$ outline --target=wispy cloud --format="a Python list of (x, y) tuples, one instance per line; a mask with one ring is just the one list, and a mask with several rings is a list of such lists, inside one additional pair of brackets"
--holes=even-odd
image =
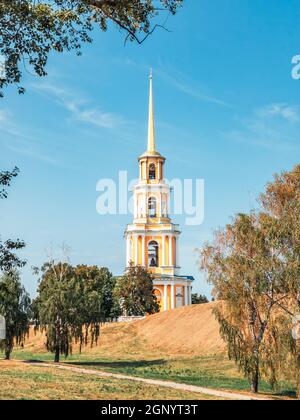
[(185, 81), (186, 76), (182, 75), (181, 77), (177, 77), (160, 69), (155, 70), (156, 75), (157, 74), (167, 82), (182, 92), (189, 96), (201, 101), (208, 102), (219, 106), (226, 107), (232, 107), (232, 105), (221, 99), (207, 93), (202, 89), (198, 87), (195, 83)]
[(299, 142), (300, 126), (300, 115), (298, 111), (299, 107), (286, 104), (274, 104), (276, 103), (255, 109), (249, 118), (236, 119), (240, 127), (228, 132), (220, 133), (229, 140), (278, 151), (289, 151), (298, 150), (300, 146)]
[(293, 123), (298, 122), (300, 121), (300, 110), (299, 106), (295, 106), (289, 105), (285, 103), (274, 103), (269, 105), (268, 105), (257, 110), (256, 113), (258, 117), (263, 118), (269, 118), (267, 117), (274, 118), (279, 117), (283, 119)]
[(0, 108), (0, 123), (1, 125), (6, 123), (8, 117), (7, 112), (6, 110), (1, 110)]
[(20, 135), (20, 133), (15, 124), (12, 117), (12, 113), (8, 110), (4, 109), (0, 109), (0, 132), (12, 135), (12, 136), (16, 136)]
[[(160, 65), (154, 68), (153, 71), (155, 74), (166, 82), (174, 87), (181, 92), (197, 100), (214, 104), (223, 107), (233, 108), (233, 105), (220, 98), (215, 95), (211, 94), (207, 88), (200, 87), (195, 81), (191, 80), (187, 74), (180, 72), (173, 67), (161, 62)], [(125, 65), (137, 68), (145, 72), (149, 71), (149, 66), (144, 64), (140, 64), (128, 58), (121, 60), (116, 59), (116, 63), (123, 66)]]
[(112, 129), (118, 128), (125, 122), (122, 116), (112, 113), (103, 111), (95, 107), (91, 107), (86, 99), (82, 99), (78, 100), (77, 96), (65, 88), (60, 87), (53, 84), (40, 84), (38, 85), (34, 85), (34, 89), (39, 93), (44, 94), (53, 99), (61, 106), (70, 112), (71, 116), (77, 121), (95, 126), (99, 128)]
[(36, 160), (42, 161), (54, 165), (61, 166), (60, 162), (51, 154), (41, 150), (41, 139), (43, 138), (41, 134), (35, 135), (31, 133), (24, 127), (19, 127), (17, 120), (14, 115), (10, 110), (2, 109), (0, 111), (0, 142), (9, 150), (15, 153), (30, 157)]

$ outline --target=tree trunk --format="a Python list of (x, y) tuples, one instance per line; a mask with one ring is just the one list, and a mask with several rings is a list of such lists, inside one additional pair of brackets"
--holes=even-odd
[(60, 361), (60, 351), (59, 347), (56, 347), (55, 353), (55, 357), (54, 361), (55, 363), (59, 363)]
[(300, 340), (298, 340), (297, 343), (297, 399), (300, 400)]
[(259, 351), (257, 350), (255, 350), (255, 365), (253, 369), (251, 385), (251, 392), (257, 395), (259, 388), (260, 371), (259, 368), (260, 364), (259, 359)]
[(5, 347), (4, 351), (5, 355), (5, 360), (10, 360), (10, 358), (12, 350), (12, 343), (10, 343), (8, 339), (7, 339), (5, 343)]
[(61, 324), (59, 316), (56, 321), (55, 330), (55, 357), (54, 361), (55, 363), (59, 363), (60, 359), (60, 347), (61, 339), (60, 341), (61, 335), (61, 330), (60, 328)]
[[(298, 340), (296, 336), (296, 341), (297, 357), (297, 399), (300, 400), (300, 340), (299, 338)], [(297, 297), (298, 307), (299, 311), (300, 309), (300, 293)]]
[(257, 394), (259, 389), (259, 374), (257, 373), (254, 375), (253, 376), (251, 386), (251, 391), (253, 394)]

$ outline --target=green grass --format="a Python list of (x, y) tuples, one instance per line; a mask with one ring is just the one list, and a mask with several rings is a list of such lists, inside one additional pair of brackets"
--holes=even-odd
[(54, 368), (37, 366), (33, 364), (25, 364), (0, 361), (0, 400), (38, 400), (42, 399), (55, 400), (93, 400), (99, 400), (122, 399), (128, 400), (145, 399), (164, 399), (162, 400), (175, 399), (185, 400), (194, 399), (215, 399), (214, 397), (149, 385), (126, 380), (121, 380), (113, 378), (102, 378), (65, 371), (60, 371)]
[[(215, 389), (237, 391), (249, 391), (249, 383), (237, 370), (234, 364), (222, 356), (179, 358), (174, 358), (164, 357), (138, 360), (102, 357), (90, 354), (75, 354), (66, 359), (62, 357), (61, 361), (65, 363), (79, 366), (84, 368), (119, 373), (146, 378), (176, 381), (174, 382), (182, 383)], [(275, 392), (268, 383), (262, 381), (260, 385), (260, 393), (282, 396), (295, 396), (295, 387), (292, 383), (281, 382)], [(13, 357), (17, 359), (30, 360), (53, 361), (53, 356), (48, 353), (43, 353), (33, 354), (29, 352), (22, 351), (14, 352)]]

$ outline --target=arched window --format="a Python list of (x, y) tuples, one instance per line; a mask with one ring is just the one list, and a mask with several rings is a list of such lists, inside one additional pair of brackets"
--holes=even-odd
[(156, 178), (156, 168), (154, 163), (151, 163), (149, 167), (149, 179), (151, 180), (155, 180)]
[(161, 311), (163, 303), (163, 294), (161, 290), (155, 287), (154, 288), (154, 293), (157, 299), (157, 302), (159, 306), (159, 310)]
[(157, 242), (155, 241), (151, 241), (148, 245), (148, 265), (150, 268), (153, 267), (159, 267), (159, 247)]
[(149, 217), (154, 218), (156, 217), (157, 213), (157, 202), (155, 197), (150, 197), (148, 201), (148, 211)]

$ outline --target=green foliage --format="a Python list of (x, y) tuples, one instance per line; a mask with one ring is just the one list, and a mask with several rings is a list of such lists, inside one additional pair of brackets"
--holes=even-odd
[(235, 360), (239, 367), (250, 381), (253, 392), (258, 392), (258, 383), (262, 373), (274, 384), (276, 380), (276, 370), (274, 366), (274, 360), (269, 357), (271, 347), (275, 344), (276, 338), (272, 333), (274, 312), (277, 306), (284, 268), (284, 263), (280, 257), (280, 253), (276, 251), (277, 239), (271, 234), (270, 225), (270, 219), (265, 214), (251, 215), (240, 214), (223, 230), (216, 234), (214, 243), (205, 247), (202, 251), (201, 256), (202, 268), (208, 271), (209, 281), (214, 285), (214, 297), (224, 302), (217, 307), (215, 312), (220, 325), (220, 331), (223, 338), (228, 343), (228, 353), (230, 358)]
[(279, 175), (275, 175), (273, 182), (268, 184), (265, 192), (261, 197), (261, 201), (264, 208), (272, 220), (273, 235), (276, 237), (281, 255), (285, 262), (285, 270), (282, 284), (283, 292), (289, 292), (290, 296), (293, 300), (294, 310), (300, 310), (300, 230), (299, 222), (300, 218), (300, 165), (297, 165), (292, 171), (283, 173)]
[[(25, 261), (21, 260), (15, 253), (14, 250), (19, 250), (25, 247), (25, 242), (18, 239), (16, 240), (7, 240), (3, 242), (0, 234), (0, 272), (9, 272), (16, 268), (20, 268), (25, 265)], [(19, 170), (16, 166), (12, 171), (4, 171), (0, 172), (0, 187), (5, 187), (0, 190), (0, 199), (6, 199), (8, 196), (7, 187), (11, 186), (11, 181), (19, 174)]]
[[(19, 169), (16, 167), (11, 171), (4, 171), (0, 172), (0, 186), (3, 187), (9, 187), (13, 178), (17, 177), (19, 173)], [(4, 189), (0, 190), (0, 199), (4, 199), (7, 198), (8, 194), (6, 188), (2, 188)]]
[(85, 301), (86, 319), (90, 319), (92, 321), (98, 320), (100, 322), (110, 321), (119, 314), (115, 315), (116, 307), (113, 293), (116, 281), (111, 272), (105, 267), (100, 268), (96, 266), (88, 267), (90, 266), (80, 265), (75, 268), (75, 273), (83, 284), (84, 290)]
[(24, 241), (18, 240), (7, 240), (2, 242), (0, 238), (0, 271), (5, 272), (9, 272), (16, 268), (20, 268), (24, 266), (26, 262), (20, 259), (13, 251), (23, 249), (25, 245)]
[(29, 330), (29, 324), (31, 313), (29, 296), (21, 284), (19, 274), (15, 272), (14, 273), (6, 274), (0, 277), (0, 314), (5, 318), (6, 326), (6, 339), (2, 343), (0, 340), (0, 348), (4, 351), (6, 359), (9, 359), (15, 343), (18, 346), (23, 345), (24, 341)]
[(215, 297), (222, 301), (215, 312), (220, 325), (221, 335), (227, 343), (230, 358), (234, 359), (244, 373), (252, 383), (253, 391), (257, 390), (258, 379), (263, 375), (275, 386), (280, 370), (287, 377), (296, 379), (298, 386), (298, 395), (300, 399), (300, 341), (292, 336), (293, 318), (300, 310), (300, 164), (292, 170), (275, 176), (273, 182), (268, 184), (265, 193), (260, 196), (261, 210), (249, 215), (239, 215), (234, 219), (233, 223), (217, 233), (213, 244), (207, 244), (201, 253), (201, 267), (209, 272), (209, 281), (213, 284)]
[(101, 323), (105, 322), (113, 317), (114, 304), (113, 291), (115, 280), (107, 268), (90, 267), (82, 265), (74, 267), (66, 263), (56, 263), (52, 261), (42, 266), (42, 275), (38, 289), (38, 295), (33, 304), (33, 310), (36, 327), (47, 333), (46, 349), (55, 355), (55, 361), (58, 362), (62, 353), (66, 357), (71, 354), (74, 342), (80, 343), (80, 350), (83, 345), (87, 345), (90, 339), (90, 345), (93, 346), (99, 340)]
[(80, 55), (81, 45), (92, 41), (90, 34), (93, 29), (99, 28), (103, 31), (107, 31), (110, 21), (127, 34), (126, 39), (142, 43), (159, 25), (151, 22), (164, 12), (168, 14), (175, 14), (178, 8), (182, 4), (182, 0), (60, 0), (0, 0), (0, 53), (5, 59), (6, 74), (0, 81), (0, 89), (12, 84), (17, 84), (20, 93), (24, 93), (24, 88), (20, 85), (24, 69), (29, 69), (39, 76), (47, 75), (46, 68), (49, 55), (52, 51), (60, 52), (74, 50)]
[(153, 280), (151, 274), (141, 266), (134, 266), (132, 263), (123, 276), (118, 279), (115, 289), (115, 298), (119, 301), (123, 311), (128, 316), (143, 316), (146, 314), (153, 314), (159, 312), (159, 305), (153, 289)]
[(205, 295), (203, 295), (195, 293), (196, 294), (192, 294), (192, 303), (193, 305), (198, 304), (204, 304), (209, 303), (209, 301)]
[(55, 361), (58, 362), (61, 354), (67, 356), (72, 350), (72, 344), (74, 339), (82, 344), (84, 342), (82, 308), (84, 303), (82, 286), (76, 276), (73, 267), (65, 263), (61, 263), (55, 264), (53, 262), (43, 265), (42, 270), (43, 274), (38, 287), (38, 295), (33, 304), (36, 326), (41, 328), (41, 330), (46, 332), (46, 346), (47, 350), (55, 354)]
[(265, 193), (261, 195), (261, 202), (264, 209), (267, 213), (272, 221), (272, 232), (278, 243), (277, 247), (284, 262), (284, 271), (280, 289), (280, 293), (282, 297), (279, 303), (281, 312), (281, 316), (279, 320), (279, 330), (281, 331), (278, 342), (278, 353), (286, 356), (284, 358), (280, 357), (279, 362), (282, 369), (286, 374), (294, 376), (297, 380), (298, 388), (298, 396), (300, 400), (300, 340), (295, 340), (292, 336), (292, 318), (300, 313), (300, 227), (299, 223), (300, 217), (300, 165), (298, 164), (289, 172), (285, 172), (274, 176), (274, 181), (268, 184)]

